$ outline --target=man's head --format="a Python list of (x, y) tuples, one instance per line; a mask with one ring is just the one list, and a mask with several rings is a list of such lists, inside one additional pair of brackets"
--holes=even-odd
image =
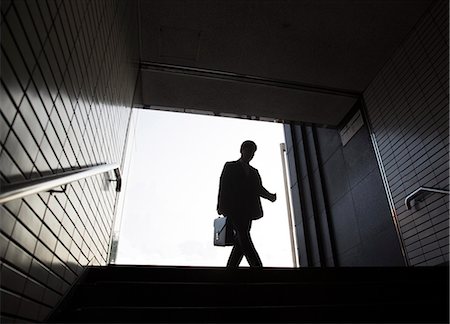
[(242, 143), (240, 151), (241, 155), (241, 160), (242, 160), (247, 163), (251, 161), (257, 148), (256, 144), (252, 141), (248, 140)]

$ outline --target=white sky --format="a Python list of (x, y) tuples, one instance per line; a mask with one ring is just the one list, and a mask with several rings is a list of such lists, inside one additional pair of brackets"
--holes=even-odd
[[(148, 110), (137, 110), (138, 114), (134, 139), (130, 144), (131, 158), (127, 176), (117, 258), (115, 263), (122, 264), (173, 265), (194, 266), (225, 266), (232, 247), (217, 247), (213, 245), (213, 220), (218, 217), (216, 210), (218, 188), (220, 175), (225, 162), (238, 159), (240, 146), (244, 140), (254, 140), (258, 147), (254, 159), (249, 163), (259, 170), (264, 186), (271, 192), (277, 193), (277, 200), (274, 204), (262, 198), (264, 218), (253, 222), (251, 235), (264, 266), (275, 267), (292, 267), (292, 261), (280, 147), (284, 140), (283, 125), (278, 123), (261, 122), (238, 119)], [(240, 266), (249, 265), (244, 259)]]

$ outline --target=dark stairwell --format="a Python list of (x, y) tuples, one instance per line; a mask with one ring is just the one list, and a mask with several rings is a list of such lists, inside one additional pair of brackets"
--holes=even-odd
[(49, 322), (180, 322), (189, 323), (212, 322), (239, 322), (356, 323), (448, 323), (448, 267), (432, 267), (400, 268), (393, 267), (373, 268), (306, 268), (298, 269), (276, 268), (227, 270), (223, 268), (211, 268), (143, 266), (115, 266), (89, 267), (82, 278), (50, 317)]

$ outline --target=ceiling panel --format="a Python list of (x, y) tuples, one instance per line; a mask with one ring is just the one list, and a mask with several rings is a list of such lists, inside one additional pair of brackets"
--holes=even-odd
[[(432, 1), (428, 0), (395, 0), (359, 1), (341, 0), (281, 1), (207, 0), (203, 1), (153, 0), (140, 0), (141, 39), (141, 59), (145, 62), (153, 62), (213, 70), (314, 85), (318, 87), (328, 87), (361, 93), (410, 32)], [(309, 102), (299, 102), (298, 106), (314, 106)], [(145, 82), (143, 75), (143, 86), (153, 84), (155, 80)], [(329, 100), (333, 97), (320, 95), (320, 98)], [(215, 86), (205, 82), (206, 88)], [(278, 105), (277, 111), (284, 109), (282, 105)], [(298, 97), (311, 97), (299, 93)], [(144, 87), (143, 92), (152, 92)], [(173, 75), (170, 82), (175, 82)], [(272, 102), (277, 100), (266, 98)]]
[(152, 106), (198, 110), (202, 110), (219, 115), (235, 115), (249, 118), (254, 116), (265, 119), (272, 119), (279, 122), (300, 121), (317, 124), (328, 125), (337, 125), (356, 101), (356, 98), (328, 94), (324, 94), (248, 83), (232, 82), (224, 80), (217, 80), (193, 76), (151, 71), (142, 71), (143, 88), (148, 90), (143, 93), (143, 100), (147, 106)]

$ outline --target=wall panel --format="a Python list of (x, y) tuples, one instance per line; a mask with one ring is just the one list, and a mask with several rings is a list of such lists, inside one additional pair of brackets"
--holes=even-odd
[[(90, 165), (117, 162), (121, 164), (137, 74), (138, 51), (137, 2), (121, 0), (63, 0), (19, 1), (2, 1), (1, 6), (0, 145), (0, 177), (2, 186)], [(106, 264), (117, 196), (114, 185), (107, 182), (110, 174), (97, 176), (68, 185), (65, 193), (42, 193), (0, 205), (0, 227), (2, 274), (1, 286), (2, 300), (2, 321), (18, 320), (32, 322), (44, 320), (88, 264)]]
[(422, 202), (417, 201), (412, 210), (407, 210), (404, 204), (405, 197), (419, 187), (424, 186), (449, 190), (449, 159), (449, 123), (448, 42), (448, 1), (436, 1), (395, 54), (379, 73), (364, 93), (364, 97), (373, 132), (378, 145), (395, 208), (395, 216), (398, 221), (408, 260), (411, 265), (434, 265), (448, 262), (448, 195), (444, 196), (434, 195), (426, 196)]
[[(395, 227), (389, 212), (389, 207), (367, 126), (363, 125), (344, 144), (338, 130), (302, 125), (285, 125), (285, 135), (292, 138), (287, 145), (293, 203), (299, 256), (301, 266), (399, 266), (404, 265), (399, 240), (395, 232)], [(358, 109), (355, 115), (360, 114)]]

